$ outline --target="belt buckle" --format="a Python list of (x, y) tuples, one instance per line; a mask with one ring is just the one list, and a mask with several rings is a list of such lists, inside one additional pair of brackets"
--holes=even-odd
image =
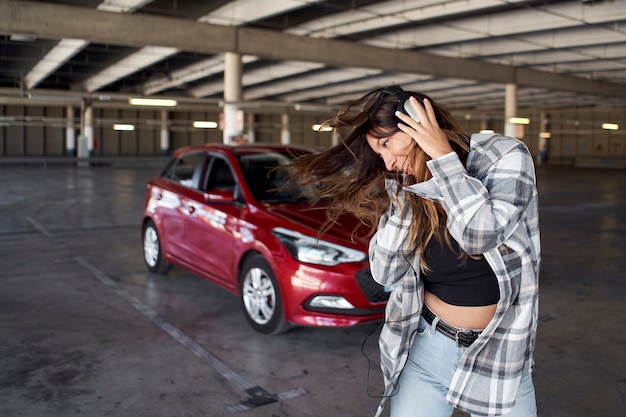
[(455, 333), (455, 338), (458, 348), (466, 348), (470, 346), (479, 336), (480, 332), (475, 331), (470, 329), (460, 329)]

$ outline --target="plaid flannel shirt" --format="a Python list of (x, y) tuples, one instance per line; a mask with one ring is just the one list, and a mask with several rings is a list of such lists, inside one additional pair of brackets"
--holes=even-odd
[(394, 393), (399, 376), (406, 362), (413, 335), (417, 327), (423, 304), (423, 285), (419, 272), (419, 256), (407, 256), (411, 248), (406, 247), (407, 226), (411, 219), (410, 205), (402, 209), (406, 191), (441, 203), (447, 214), (447, 229), (463, 249), (470, 254), (483, 254), (498, 278), (500, 297), (494, 317), (476, 341), (463, 353), (447, 395), (447, 401), (456, 408), (480, 415), (494, 416), (506, 413), (513, 407), (522, 376), (531, 370), (538, 315), (538, 279), (540, 256), (537, 195), (533, 159), (526, 146), (517, 139), (492, 134), (474, 134), (471, 138), (471, 149), (465, 168), (455, 153), (450, 153), (427, 163), (433, 176), (431, 180), (403, 188), (395, 199), (396, 181), (386, 183), (392, 200), (391, 208), (380, 219), (378, 228), (370, 243), (369, 256), (373, 278), (382, 285), (392, 288), (386, 311), (386, 318), (379, 341), (385, 391), (376, 416), (382, 412), (385, 400)]

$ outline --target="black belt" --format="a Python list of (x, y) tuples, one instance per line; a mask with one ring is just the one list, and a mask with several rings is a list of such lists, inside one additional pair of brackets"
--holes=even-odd
[[(446, 323), (441, 319), (437, 321), (436, 330), (448, 337), (456, 341), (458, 347), (467, 348), (477, 339), (481, 332), (469, 329), (463, 329), (457, 328)], [(437, 316), (424, 304), (422, 315), (428, 324), (431, 324)]]

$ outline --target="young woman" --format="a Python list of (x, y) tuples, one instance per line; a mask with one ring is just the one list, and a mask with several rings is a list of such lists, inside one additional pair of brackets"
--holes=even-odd
[(381, 415), (386, 399), (390, 398), (392, 417), (450, 417), (456, 407), (473, 415), (524, 417), (536, 416), (534, 388), (531, 375), (538, 313), (538, 277), (540, 254), (536, 184), (532, 157), (525, 145), (516, 139), (493, 134), (465, 134), (458, 126), (447, 109), (425, 95), (393, 86), (372, 91), (355, 101), (347, 103), (333, 120), (327, 122), (341, 136), (341, 143), (321, 153), (296, 159), (290, 167), (297, 182), (317, 184), (320, 198), (333, 198), (324, 231), (344, 212), (351, 212), (367, 225), (376, 227), (370, 243), (369, 257), (373, 279), (391, 291), (379, 342), (385, 390), (377, 415)]

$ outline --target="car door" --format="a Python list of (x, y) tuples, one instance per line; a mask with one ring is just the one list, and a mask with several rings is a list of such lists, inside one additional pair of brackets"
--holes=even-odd
[(154, 206), (154, 216), (158, 221), (159, 231), (165, 248), (173, 257), (187, 261), (189, 257), (189, 251), (186, 239), (186, 219), (189, 214), (189, 194), (197, 191), (200, 177), (202, 175), (206, 154), (202, 151), (183, 155), (173, 160), (163, 172), (160, 179), (152, 188), (151, 202)]
[[(188, 204), (193, 205), (193, 212), (188, 216), (187, 227), (187, 237), (190, 248), (193, 252), (194, 262), (197, 267), (223, 285), (229, 288), (236, 288), (237, 284), (236, 269), (236, 261), (242, 240), (239, 236), (239, 227), (240, 221), (246, 205), (242, 203), (240, 186), (235, 176), (233, 168), (227, 159), (217, 155), (212, 155), (207, 162), (207, 169), (201, 184), (201, 192), (195, 195), (194, 201)], [(212, 193), (224, 192), (226, 190), (231, 191), (236, 201), (213, 201), (207, 198)]]

